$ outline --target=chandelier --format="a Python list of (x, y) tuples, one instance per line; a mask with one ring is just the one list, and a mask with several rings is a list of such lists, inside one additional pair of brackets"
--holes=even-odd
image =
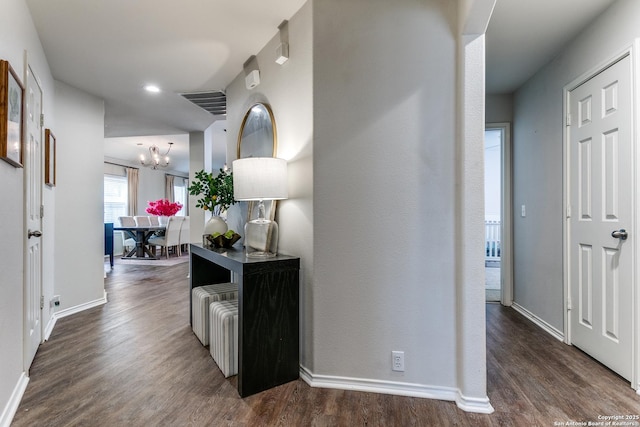
[(161, 153), (159, 147), (154, 144), (148, 148), (149, 152), (149, 158), (146, 157), (145, 154), (141, 154), (139, 160), (141, 165), (149, 167), (155, 170), (161, 167), (167, 167), (170, 163), (170, 159), (168, 155), (172, 147), (173, 142), (168, 142), (169, 147), (164, 154)]

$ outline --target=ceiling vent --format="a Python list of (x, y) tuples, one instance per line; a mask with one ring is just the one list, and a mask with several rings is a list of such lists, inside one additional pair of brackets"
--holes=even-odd
[(226, 94), (221, 91), (209, 91), (205, 92), (182, 93), (181, 95), (189, 101), (213, 115), (226, 115)]

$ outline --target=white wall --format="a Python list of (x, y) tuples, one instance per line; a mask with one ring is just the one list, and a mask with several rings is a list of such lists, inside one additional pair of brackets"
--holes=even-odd
[(55, 238), (55, 290), (61, 300), (60, 311), (104, 299), (103, 263), (104, 241), (103, 216), (103, 177), (104, 101), (61, 82), (55, 81), (55, 100), (57, 151), (57, 168)]
[[(329, 1), (313, 2), (314, 94), (314, 205), (313, 350), (313, 358), (307, 366), (317, 375), (348, 383), (350, 378), (422, 392), (436, 388), (436, 393), (457, 387), (457, 323), (455, 234), (457, 197), (456, 182), (457, 13), (454, 1)], [(391, 350), (405, 351), (405, 373), (391, 372)], [(479, 353), (477, 362), (485, 362)]]
[(579, 35), (550, 63), (539, 71), (514, 94), (513, 154), (514, 186), (513, 212), (519, 212), (522, 204), (526, 205), (527, 215), (525, 219), (516, 214), (514, 221), (514, 301), (558, 329), (563, 330), (563, 308), (562, 237), (563, 211), (562, 202), (563, 138), (562, 94), (564, 85), (604, 62), (631, 45), (634, 39), (640, 36), (640, 3), (636, 0), (618, 0), (588, 28)]
[(486, 123), (509, 123), (513, 122), (513, 94), (508, 94), (504, 95), (486, 95), (485, 100), (485, 117)]
[[(280, 251), (302, 256), (301, 311), (301, 362), (304, 378), (314, 385), (350, 388), (451, 399), (462, 388), (487, 407), (484, 368), (484, 307), (481, 282), (462, 275), (465, 285), (458, 285), (456, 254), (467, 252), (455, 244), (456, 208), (460, 194), (456, 192), (457, 168), (457, 10), (454, 3), (442, 0), (393, 2), (354, 0), (349, 2), (329, 1), (307, 3), (289, 22), (290, 60), (281, 67), (274, 63), (278, 35), (256, 55), (262, 83), (251, 91), (246, 90), (242, 72), (227, 89), (228, 111), (228, 154), (233, 159), (241, 120), (253, 102), (267, 102), (272, 106), (278, 129), (278, 156), (289, 160), (290, 199), (279, 204)], [(391, 350), (405, 351), (406, 372), (391, 371)], [(470, 156), (478, 186), (482, 187), (481, 147), (476, 161)], [(481, 269), (482, 214), (478, 214), (478, 263)], [(483, 103), (473, 110), (479, 112), (478, 141), (482, 141)], [(463, 323), (457, 320), (461, 312), (466, 313)], [(472, 207), (482, 206), (482, 195)], [(392, 58), (379, 52), (393, 52)], [(476, 283), (477, 292), (468, 292)]]
[[(288, 23), (290, 59), (282, 66), (275, 63), (275, 52), (280, 40), (277, 34), (257, 55), (261, 82), (254, 90), (246, 90), (243, 72), (227, 87), (227, 153), (229, 166), (236, 157), (238, 132), (243, 118), (250, 106), (257, 102), (265, 102), (271, 105), (276, 121), (278, 142), (277, 157), (286, 159), (288, 163), (289, 199), (278, 203), (277, 218), (280, 233), (279, 252), (301, 257), (301, 364), (308, 367), (311, 363), (313, 327), (312, 285), (313, 263), (313, 193), (312, 134), (313, 130), (312, 99), (312, 33), (311, 2), (307, 2)], [(242, 231), (242, 225), (233, 225)]]
[[(195, 174), (201, 170), (217, 174), (227, 161), (227, 143), (226, 120), (216, 121), (203, 132), (193, 132), (189, 134), (189, 147), (190, 165), (189, 180), (195, 179)], [(190, 241), (194, 243), (201, 243), (204, 232), (204, 226), (211, 216), (211, 213), (195, 207), (198, 196), (189, 196), (190, 234)]]
[(166, 177), (165, 179), (166, 170), (155, 170), (145, 167), (141, 167), (139, 170), (138, 206), (137, 215), (149, 215), (146, 211), (149, 201), (153, 201), (165, 198)]
[[(15, 407), (19, 402), (21, 388), (26, 385), (23, 370), (23, 258), (25, 234), (23, 204), (23, 178), (24, 168), (15, 168), (0, 159), (0, 197), (2, 201), (0, 205), (0, 242), (0, 295), (0, 376), (0, 425), (8, 423)], [(45, 127), (53, 126), (52, 102), (53, 98), (53, 80), (27, 6), (24, 0), (4, 0), (2, 4), (2, 12), (0, 16), (0, 59), (8, 60), (23, 82), (25, 78), (24, 54), (26, 49), (30, 61), (41, 82), (44, 92), (43, 104), (45, 111), (50, 113), (45, 118)], [(45, 217), (43, 228), (43, 247), (45, 252), (50, 253), (53, 235), (51, 225)], [(52, 263), (45, 259), (43, 271), (45, 294), (51, 294), (53, 286), (51, 275)], [(44, 204), (52, 206), (51, 192), (44, 191)]]
[[(190, 165), (189, 180), (193, 181), (197, 172), (201, 170), (210, 170), (210, 157), (206, 159), (205, 152), (205, 134), (202, 132), (189, 132), (189, 147)], [(201, 243), (205, 221), (205, 214), (203, 210), (195, 207), (197, 199), (197, 196), (189, 196), (190, 230), (190, 241), (196, 243)]]
[(205, 130), (205, 144), (210, 144), (211, 148), (211, 167), (213, 171), (218, 171), (224, 165), (227, 160), (227, 121), (225, 120), (220, 120), (213, 123), (210, 127)]

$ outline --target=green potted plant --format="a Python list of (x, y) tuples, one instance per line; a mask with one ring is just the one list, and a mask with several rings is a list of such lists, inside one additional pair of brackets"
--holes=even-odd
[(236, 203), (233, 193), (233, 174), (226, 167), (220, 169), (218, 174), (214, 176), (213, 173), (202, 170), (196, 173), (194, 179), (188, 189), (190, 195), (199, 196), (196, 203), (196, 207), (201, 208), (206, 211), (210, 211), (212, 216), (205, 226), (204, 233), (208, 235), (225, 234), (228, 229), (227, 225), (224, 219), (220, 217), (230, 206)]

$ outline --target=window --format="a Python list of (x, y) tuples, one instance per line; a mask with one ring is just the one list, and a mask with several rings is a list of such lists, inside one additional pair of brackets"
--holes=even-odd
[(186, 179), (176, 177), (174, 181), (174, 201), (180, 203), (184, 206), (175, 216), (184, 216), (188, 215), (187, 211), (188, 207), (188, 195), (187, 188)]
[(107, 223), (112, 222), (114, 223), (118, 222), (118, 217), (128, 215), (128, 184), (126, 176), (118, 176), (104, 174), (104, 222)]

